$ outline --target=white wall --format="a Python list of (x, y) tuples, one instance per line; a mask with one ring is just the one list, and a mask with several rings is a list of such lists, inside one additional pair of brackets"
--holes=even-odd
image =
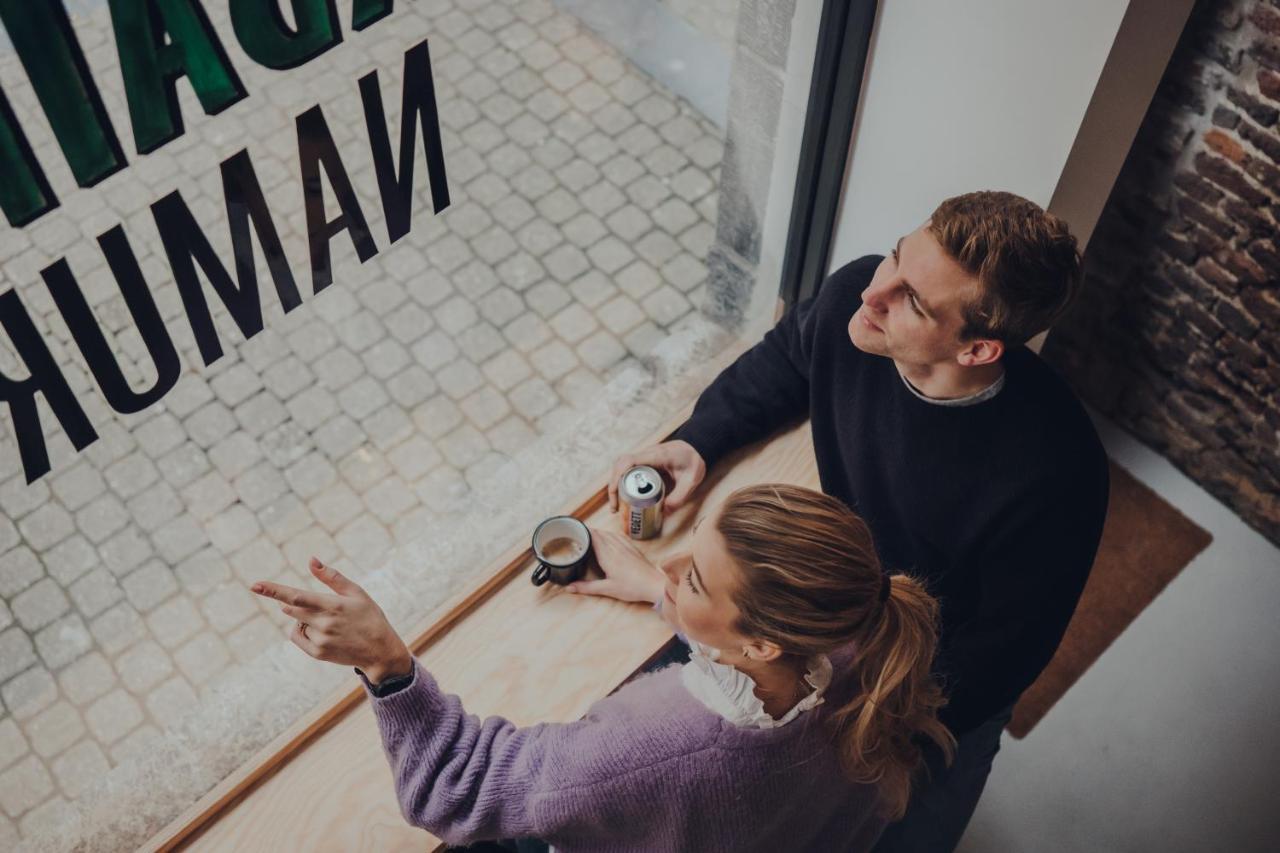
[(978, 3), (949, 0), (881, 0), (831, 256), (831, 270), (866, 253), (886, 253), (897, 237), (922, 223), (942, 198), (976, 189), (1007, 189), (1048, 207), (1127, 8), (1129, 0), (984, 0)]

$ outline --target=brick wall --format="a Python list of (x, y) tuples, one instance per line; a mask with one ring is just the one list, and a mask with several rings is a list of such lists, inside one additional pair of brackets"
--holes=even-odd
[(1272, 541), (1280, 543), (1280, 237), (1280, 0), (1200, 0), (1188, 23), (1088, 248), (1084, 295), (1052, 333), (1045, 352), (1090, 404), (1163, 454)]

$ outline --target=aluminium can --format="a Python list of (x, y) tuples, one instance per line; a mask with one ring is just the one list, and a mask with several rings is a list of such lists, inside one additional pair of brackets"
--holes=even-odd
[(628, 470), (622, 477), (619, 488), (619, 495), (622, 503), (624, 532), (632, 539), (650, 539), (660, 534), (663, 520), (662, 503), (665, 492), (664, 482), (658, 471), (649, 466), (636, 466)]

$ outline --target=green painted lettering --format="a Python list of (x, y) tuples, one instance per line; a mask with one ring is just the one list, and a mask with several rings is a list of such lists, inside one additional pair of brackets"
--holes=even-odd
[(291, 28), (281, 13), (278, 0), (231, 0), (229, 9), (233, 28), (242, 47), (248, 56), (265, 67), (281, 70), (297, 67), (340, 43), (343, 38), (334, 0), (291, 0), (296, 29)]
[(207, 114), (214, 115), (246, 97), (246, 93), (198, 0), (110, 0), (110, 7), (137, 150), (140, 154), (152, 151), (185, 132), (176, 90), (176, 80), (186, 75)]

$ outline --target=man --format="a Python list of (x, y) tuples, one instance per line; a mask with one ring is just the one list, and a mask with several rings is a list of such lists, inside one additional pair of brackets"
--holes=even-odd
[(691, 417), (667, 443), (618, 459), (609, 488), (610, 505), (616, 509), (616, 483), (627, 466), (649, 463), (671, 478), (670, 509), (686, 503), (709, 467), (735, 448), (765, 437), (789, 421), (809, 416), (822, 488), (860, 513), (870, 526), (884, 567), (921, 577), (942, 603), (942, 630), (937, 667), (950, 697), (942, 718), (958, 738), (959, 750), (950, 767), (931, 755), (905, 818), (887, 830), (876, 850), (945, 851), (955, 848), (978, 801), (1013, 705), (1051, 659), (1072, 614), (1097, 551), (1108, 499), (1108, 464), (1091, 422), (1070, 389), (1024, 344), (1061, 314), (1080, 287), (1081, 263), (1075, 240), (1061, 221), (1026, 200), (1008, 193), (978, 192), (946, 200), (924, 225), (900, 239), (888, 257), (866, 256), (832, 273), (815, 299), (793, 308), (763, 340), (726, 369), (701, 396)]

